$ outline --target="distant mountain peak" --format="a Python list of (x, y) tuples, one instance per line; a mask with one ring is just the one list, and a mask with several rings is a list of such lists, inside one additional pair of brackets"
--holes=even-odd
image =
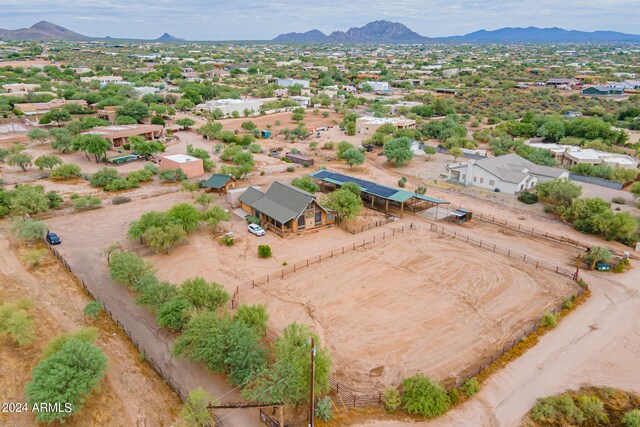
[(313, 30), (303, 33), (293, 33), (281, 34), (272, 41), (276, 42), (289, 43), (321, 42), (330, 43), (427, 43), (432, 40), (411, 30), (403, 24), (384, 20), (378, 20), (369, 23), (361, 27), (353, 27), (346, 31), (334, 31), (328, 36), (317, 30)]
[(567, 30), (559, 27), (541, 28), (533, 26), (525, 27), (507, 27), (494, 30), (479, 30), (462, 36), (440, 37), (435, 41), (480, 43), (602, 43), (625, 42), (636, 42), (640, 41), (640, 36), (611, 31), (599, 31), (589, 32), (573, 30)]
[(185, 39), (176, 37), (171, 35), (171, 34), (165, 32), (164, 34), (155, 40), (156, 41), (172, 42), (173, 41), (185, 41)]
[(0, 38), (11, 40), (66, 40), (75, 41), (89, 39), (87, 37), (55, 24), (45, 21), (39, 21), (31, 26), (30, 28), (23, 28), (15, 30), (8, 30), (0, 29)]

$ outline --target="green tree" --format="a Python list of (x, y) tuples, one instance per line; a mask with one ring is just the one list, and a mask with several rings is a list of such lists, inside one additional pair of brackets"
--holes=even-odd
[(192, 205), (185, 203), (182, 203), (175, 205), (169, 209), (168, 214), (169, 218), (174, 222), (180, 225), (188, 233), (196, 230), (200, 224), (201, 218), (201, 213)]
[(215, 372), (229, 373), (229, 379), (232, 384), (243, 386), (251, 378), (261, 371), (266, 359), (265, 352), (260, 343), (260, 338), (253, 329), (242, 323), (233, 321), (227, 317), (219, 318), (216, 313), (205, 311), (194, 316), (174, 344), (173, 351), (174, 356), (185, 356), (196, 362), (204, 362), (207, 367)]
[(150, 117), (150, 113), (148, 105), (143, 102), (136, 100), (129, 100), (117, 109), (116, 114), (119, 116), (127, 116), (132, 118), (138, 122), (146, 118)]
[(195, 427), (214, 426), (214, 419), (211, 412), (208, 408), (209, 403), (215, 403), (215, 398), (203, 388), (199, 387), (190, 391), (184, 404), (180, 412), (180, 427)]
[(342, 157), (347, 163), (351, 168), (354, 165), (359, 165), (364, 163), (365, 159), (365, 155), (359, 150), (355, 148), (351, 148), (342, 153)]
[(425, 146), (424, 151), (427, 157), (426, 158), (427, 161), (430, 160), (431, 156), (436, 154), (436, 150), (434, 147), (430, 146)]
[(68, 129), (64, 128), (53, 128), (49, 132), (53, 140), (51, 145), (53, 149), (60, 151), (61, 153), (65, 153), (73, 151), (72, 146), (72, 138), (71, 134)]
[(41, 124), (51, 123), (54, 122), (60, 127), (62, 126), (62, 122), (67, 122), (71, 120), (70, 114), (65, 110), (54, 108), (43, 116), (40, 121)]
[(312, 194), (318, 192), (318, 185), (314, 182), (310, 176), (306, 176), (298, 178), (294, 178), (291, 183), (292, 186), (296, 187)]
[(449, 156), (450, 154), (453, 158), (454, 163), (458, 158), (462, 156), (464, 153), (460, 147), (455, 146), (448, 150)]
[(33, 214), (45, 212), (50, 209), (50, 203), (43, 186), (39, 185), (35, 186), (27, 185), (20, 185), (11, 193), (9, 209), (12, 215), (16, 215)]
[(343, 221), (352, 220), (356, 218), (362, 210), (363, 204), (361, 197), (356, 195), (347, 189), (342, 188), (328, 194), (325, 198), (324, 204), (330, 209), (335, 212), (337, 222), (342, 223)]
[(79, 166), (75, 164), (65, 164), (54, 168), (51, 172), (50, 177), (56, 179), (66, 180), (81, 176), (82, 172)]
[(211, 194), (207, 193), (200, 193), (194, 200), (195, 203), (200, 205), (205, 209), (211, 204), (215, 201), (215, 197)]
[(257, 129), (257, 127), (255, 123), (253, 121), (249, 120), (242, 123), (241, 127), (245, 130), (250, 132), (256, 129)]
[(62, 160), (56, 156), (50, 155), (44, 155), (37, 158), (33, 163), (41, 170), (45, 168), (52, 169), (56, 166), (62, 164)]
[(31, 155), (24, 153), (20, 152), (9, 156), (8, 161), (9, 166), (19, 166), (26, 173), (27, 167), (32, 166), (32, 159)]
[(109, 268), (111, 278), (116, 282), (128, 286), (133, 286), (140, 278), (149, 273), (153, 272), (152, 267), (141, 258), (134, 254), (124, 251), (116, 250), (111, 253)]
[(179, 295), (175, 295), (167, 301), (161, 304), (157, 310), (156, 317), (158, 325), (162, 327), (170, 328), (176, 330), (182, 330), (189, 320), (189, 313), (193, 306), (190, 301)]
[(197, 132), (204, 137), (209, 140), (216, 139), (218, 135), (221, 131), (223, 127), (221, 123), (208, 122), (206, 125), (200, 127)]
[(196, 277), (187, 280), (181, 285), (179, 291), (180, 295), (189, 301), (197, 308), (205, 309), (209, 311), (215, 311), (225, 305), (229, 299), (229, 295), (222, 286), (214, 282), (208, 282), (204, 279), (200, 277)]
[(143, 137), (137, 136), (129, 137), (128, 141), (131, 145), (133, 151), (134, 151), (140, 156), (152, 156), (156, 154), (164, 151), (164, 145), (160, 142), (153, 140), (148, 140)]
[(144, 237), (145, 244), (156, 253), (160, 253), (163, 252), (167, 254), (171, 253), (175, 245), (182, 242), (186, 239), (187, 233), (180, 224), (167, 224), (162, 227), (153, 226), (146, 230)]
[(565, 136), (566, 130), (565, 123), (561, 120), (552, 120), (548, 121), (544, 124), (538, 129), (538, 134), (545, 139), (553, 142), (557, 142)]
[(345, 152), (350, 149), (354, 148), (354, 146), (346, 141), (341, 141), (337, 143), (336, 148), (336, 158), (339, 160), (343, 158), (342, 156), (344, 152)]
[(122, 115), (116, 117), (116, 125), (126, 125), (137, 124), (137, 121), (133, 118), (128, 116)]
[(273, 350), (275, 357), (274, 364), (264, 371), (247, 385), (242, 393), (247, 398), (251, 400), (259, 398), (267, 402), (282, 402), (290, 404), (297, 404), (308, 399), (310, 388), (309, 380), (310, 374), (310, 363), (309, 356), (311, 349), (311, 337), (314, 337), (316, 348), (316, 364), (314, 389), (317, 396), (325, 394), (329, 389), (329, 374), (331, 366), (331, 361), (328, 350), (321, 346), (319, 339), (311, 331), (308, 326), (295, 323), (291, 323), (283, 331), (283, 335), (277, 339), (273, 346)]
[(11, 233), (17, 238), (26, 242), (28, 246), (32, 245), (34, 241), (42, 239), (47, 231), (47, 225), (42, 221), (16, 217), (13, 221), (10, 228)]
[(48, 133), (45, 129), (35, 128), (30, 130), (27, 134), (28, 139), (32, 142), (36, 142), (43, 143), (47, 141), (50, 136), (49, 131)]
[(581, 196), (582, 188), (578, 185), (573, 183), (567, 179), (558, 179), (541, 183), (536, 186), (537, 194), (542, 200), (557, 206), (561, 206), (567, 208), (571, 206), (574, 200)]
[(106, 156), (107, 151), (111, 146), (111, 142), (98, 134), (83, 134), (75, 136), (72, 140), (72, 149), (75, 151), (83, 151), (88, 160), (90, 160), (89, 156), (90, 154), (94, 155), (96, 163), (98, 163), (102, 157)]
[(447, 393), (442, 385), (433, 381), (421, 374), (417, 374), (402, 381), (402, 386), (403, 390), (401, 398), (403, 404), (406, 410), (411, 414), (418, 414), (428, 418), (434, 418), (442, 415), (448, 410), (450, 402)]
[(107, 358), (99, 348), (92, 344), (72, 337), (64, 343), (58, 351), (43, 360), (34, 368), (31, 381), (26, 384), (25, 391), (29, 405), (44, 402), (49, 403), (70, 404), (70, 412), (43, 411), (36, 414), (36, 422), (60, 422), (81, 410), (88, 397), (103, 378), (107, 363)]
[(222, 222), (231, 220), (231, 215), (227, 212), (220, 206), (213, 206), (203, 211), (201, 217), (202, 221), (206, 222), (207, 225), (211, 227), (214, 233), (217, 231), (218, 225)]
[(189, 118), (182, 118), (177, 120), (174, 122), (182, 128), (182, 130), (185, 130), (195, 124), (195, 121)]
[(400, 137), (387, 141), (384, 145), (383, 149), (388, 162), (395, 161), (397, 166), (403, 165), (408, 162), (413, 158), (413, 154), (411, 150), (411, 140), (406, 137)]
[(234, 320), (242, 323), (251, 328), (260, 336), (264, 336), (267, 330), (267, 325), (269, 317), (266, 306), (262, 304), (249, 306), (242, 303), (238, 308), (234, 317)]

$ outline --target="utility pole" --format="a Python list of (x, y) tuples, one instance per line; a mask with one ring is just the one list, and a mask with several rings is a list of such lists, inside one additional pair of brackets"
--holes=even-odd
[(590, 270), (592, 270), (595, 268), (597, 261), (598, 263), (600, 253), (601, 251), (601, 247), (598, 247), (594, 258), (593, 261), (590, 266)]
[(310, 403), (309, 418), (309, 422), (308, 427), (314, 427), (315, 410), (314, 395), (315, 371), (315, 354), (316, 350), (314, 337), (312, 335), (311, 340), (311, 362), (310, 385)]
[(577, 259), (575, 276), (575, 280), (579, 280), (579, 273), (582, 255), (580, 254), (579, 254)]

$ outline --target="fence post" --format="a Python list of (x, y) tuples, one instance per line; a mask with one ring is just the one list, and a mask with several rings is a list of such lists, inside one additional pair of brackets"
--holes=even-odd
[(354, 394), (353, 399), (353, 403), (354, 401), (353, 406), (355, 409), (356, 405), (356, 397)]
[(526, 254), (524, 254), (523, 258), (523, 262), (526, 262)]

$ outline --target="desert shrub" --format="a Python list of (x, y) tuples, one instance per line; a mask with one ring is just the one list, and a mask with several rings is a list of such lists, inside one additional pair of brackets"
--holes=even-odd
[(179, 294), (192, 304), (195, 308), (211, 311), (215, 311), (226, 304), (230, 297), (221, 285), (215, 282), (208, 282), (204, 279), (200, 277), (194, 277), (183, 282), (179, 289)]
[(178, 425), (185, 427), (189, 427), (214, 426), (214, 420), (211, 413), (207, 408), (210, 403), (215, 401), (215, 398), (208, 392), (199, 386), (198, 388), (191, 390), (187, 397), (187, 399), (180, 412), (181, 421)]
[(14, 236), (22, 241), (26, 242), (28, 246), (32, 245), (34, 241), (41, 239), (44, 237), (47, 230), (47, 225), (42, 221), (29, 219), (15, 218), (12, 223), (9, 229)]
[(73, 164), (64, 164), (51, 170), (50, 177), (55, 179), (66, 180), (78, 177), (80, 177), (82, 173), (79, 165)]
[(79, 197), (74, 200), (74, 208), (79, 209), (90, 209), (95, 208), (100, 206), (102, 202), (101, 199), (91, 196), (82, 196), (84, 197)]
[(224, 235), (219, 239), (220, 243), (226, 246), (233, 246), (233, 245), (235, 242), (234, 237), (230, 235)]
[(247, 215), (245, 218), (248, 223), (250, 224), (254, 224), (258, 225), (261, 223), (260, 219), (252, 215)]
[(129, 197), (123, 196), (117, 196), (113, 198), (112, 199), (112, 204), (117, 205), (125, 204), (130, 202), (133, 200)]
[(565, 309), (569, 309), (573, 308), (573, 298), (571, 297), (566, 297), (562, 299), (562, 308)]
[(157, 281), (149, 284), (143, 290), (137, 299), (137, 303), (148, 306), (154, 310), (158, 310), (164, 303), (168, 301), (176, 295), (178, 291), (176, 286), (170, 283)]
[(115, 180), (120, 179), (120, 177), (116, 169), (112, 168), (103, 168), (93, 174), (90, 179), (90, 182), (93, 187), (105, 187)]
[(542, 316), (541, 321), (541, 325), (545, 328), (550, 329), (554, 328), (557, 324), (557, 317), (554, 313), (548, 312)]
[(159, 170), (158, 168), (159, 167), (152, 163), (146, 163), (144, 166), (144, 170), (151, 172), (153, 175), (157, 175)]
[(468, 396), (469, 397), (475, 395), (480, 389), (480, 384), (476, 377), (472, 377), (463, 382), (465, 383), (461, 385), (460, 389), (464, 395)]
[(129, 181), (128, 179), (119, 178), (112, 181), (104, 187), (104, 191), (120, 191), (132, 188), (140, 187), (138, 183), (133, 181)]
[(286, 169), (287, 172), (293, 172), (295, 171), (295, 167), (293, 166), (288, 166)]
[(403, 176), (399, 179), (398, 184), (399, 187), (404, 188), (406, 186), (407, 178)]
[(187, 179), (186, 174), (180, 169), (176, 169), (174, 170), (170, 169), (166, 169), (159, 172), (159, 177), (161, 182), (176, 182), (181, 181)]
[(188, 312), (193, 306), (190, 301), (180, 295), (176, 295), (159, 306), (156, 313), (157, 322), (159, 326), (169, 328), (176, 330), (182, 330), (188, 321), (189, 319)]
[(142, 258), (129, 252), (117, 250), (111, 254), (109, 268), (111, 278), (116, 282), (128, 286), (132, 286), (145, 275), (151, 273), (153, 271), (150, 265)]
[(400, 407), (401, 403), (400, 393), (398, 389), (394, 387), (389, 387), (384, 390), (382, 397), (382, 400), (386, 410), (390, 412), (394, 412), (396, 410)]
[(531, 413), (531, 418), (536, 421), (553, 425), (567, 425), (565, 424), (580, 425), (583, 423), (585, 418), (583, 413), (576, 405), (571, 397), (565, 395), (553, 396), (545, 398), (539, 398)]
[(443, 414), (448, 410), (450, 402), (449, 398), (443, 386), (440, 384), (431, 380), (422, 374), (417, 374), (402, 381), (402, 386), (403, 390), (401, 398), (403, 404), (408, 413), (414, 414), (418, 414), (428, 418), (434, 418)]
[(622, 197), (615, 197), (611, 199), (611, 202), (615, 204), (619, 204), (623, 205), (626, 204), (626, 199)]
[(453, 388), (449, 390), (447, 394), (448, 394), (451, 405), (455, 405), (459, 403), (460, 401), (460, 393), (458, 389), (454, 388)]
[(609, 418), (604, 408), (604, 404), (597, 396), (579, 396), (575, 398), (575, 400), (578, 406), (582, 411), (587, 425), (605, 425), (609, 423)]
[(538, 196), (534, 193), (526, 191), (519, 194), (518, 199), (521, 202), (527, 204), (533, 204), (537, 202), (538, 202)]
[(259, 336), (263, 336), (266, 332), (267, 328), (267, 324), (269, 316), (265, 305), (260, 304), (250, 306), (243, 304), (238, 307), (238, 308), (234, 317), (234, 320), (242, 323), (256, 331)]
[(333, 150), (334, 148), (334, 143), (330, 142), (326, 142), (323, 146), (322, 149), (329, 150)]
[(31, 305), (30, 300), (23, 299), (12, 303), (5, 303), (0, 306), (0, 337), (5, 334), (9, 336), (17, 345), (26, 345), (31, 343), (35, 338), (35, 333), (33, 325), (33, 318), (27, 313)]
[(97, 300), (93, 300), (95, 301), (88, 302), (85, 306), (83, 311), (84, 315), (85, 316), (93, 319), (97, 319), (103, 308), (102, 304)]
[(268, 258), (272, 256), (272, 251), (270, 246), (268, 245), (258, 245), (258, 256), (261, 258)]
[(318, 185), (314, 182), (310, 176), (306, 176), (298, 178), (294, 178), (291, 183), (294, 186), (310, 193), (316, 193), (318, 190)]
[(316, 406), (316, 410), (315, 414), (317, 418), (323, 421), (327, 422), (331, 420), (333, 416), (332, 409), (333, 404), (329, 396), (325, 396), (324, 398), (319, 400)]
[(417, 194), (424, 195), (426, 193), (427, 189), (427, 188), (422, 186), (418, 186), (415, 190), (416, 195)]
[(149, 171), (145, 169), (140, 170), (134, 171), (128, 174), (126, 178), (127, 181), (132, 182), (138, 183), (150, 181), (154, 175), (152, 171)]
[(626, 427), (640, 427), (640, 409), (635, 409), (631, 411), (626, 413), (625, 413), (622, 419), (622, 424)]
[(31, 267), (36, 267), (40, 265), (41, 261), (42, 258), (45, 252), (45, 249), (33, 249), (35, 250), (30, 250), (26, 252), (23, 258), (24, 261)]

